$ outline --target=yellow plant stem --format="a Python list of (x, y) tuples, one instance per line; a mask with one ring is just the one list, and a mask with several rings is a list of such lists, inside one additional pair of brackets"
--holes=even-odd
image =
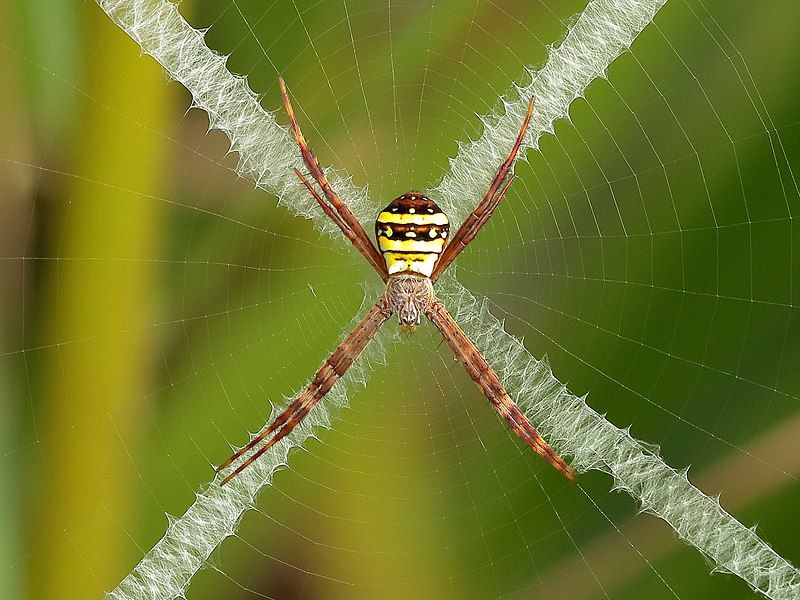
[(142, 496), (136, 461), (143, 440), (142, 424), (149, 422), (148, 392), (152, 389), (153, 358), (157, 352), (154, 323), (158, 249), (166, 206), (160, 200), (166, 138), (154, 132), (163, 130), (170, 91), (157, 65), (141, 59), (137, 45), (119, 34), (103, 12), (85, 4), (83, 11), (85, 79), (77, 84), (89, 95), (78, 97), (82, 113), (73, 133), (68, 169), (76, 176), (57, 181), (63, 191), (52, 211), (49, 255), (58, 258), (46, 266), (40, 302), (44, 310), (44, 375), (34, 417), (41, 462), (34, 518), (30, 586), (36, 598), (96, 598), (113, 586), (138, 552), (127, 532), (133, 531), (136, 507), (131, 500)]

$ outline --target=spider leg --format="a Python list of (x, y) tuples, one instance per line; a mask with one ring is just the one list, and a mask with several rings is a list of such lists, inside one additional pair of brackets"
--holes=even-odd
[(426, 310), (426, 315), (439, 330), (447, 343), (470, 376), (500, 415), (523, 441), (557, 470), (573, 482), (577, 479), (575, 473), (559, 455), (555, 453), (509, 396), (495, 371), (448, 312), (440, 301), (436, 301)]
[(308, 387), (264, 430), (246, 445), (235, 453), (216, 470), (220, 472), (265, 440), (268, 441), (221, 481), (221, 485), (225, 484), (251, 464), (282, 438), (289, 434), (311, 410), (330, 390), (338, 379), (342, 377), (376, 334), (385, 321), (391, 316), (392, 310), (383, 296), (345, 338), (317, 372)]
[[(310, 174), (324, 192), (325, 200), (320, 196), (297, 169), (295, 171), (307, 189), (324, 211), (336, 224), (385, 281), (388, 281), (388, 272), (384, 261), (354, 214), (333, 189), (303, 135), (295, 116), (286, 88), (283, 78), (279, 76), (279, 84), (284, 106), (290, 121), (291, 130), (300, 150), (304, 162)], [(338, 218), (332, 216), (334, 211)]]
[(295, 169), (296, 174), (305, 187), (325, 213), (340, 229), (351, 242), (358, 248), (362, 245), (362, 241), (342, 219), (338, 213), (326, 202), (312, 186), (299, 169)]
[(442, 273), (469, 244), (488, 220), (501, 201), (513, 179), (513, 175), (508, 177), (510, 171), (513, 166), (531, 120), (534, 108), (534, 98), (530, 99), (527, 110), (514, 144), (509, 154), (498, 170), (485, 196), (473, 211), (468, 216), (445, 248), (431, 276), (432, 281), (436, 281)]

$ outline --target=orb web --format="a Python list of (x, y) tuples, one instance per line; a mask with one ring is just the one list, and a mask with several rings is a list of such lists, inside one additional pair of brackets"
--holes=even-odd
[[(659, 446), (668, 465), (689, 467), (706, 493), (722, 492), (723, 505), (749, 523), (785, 557), (797, 563), (797, 541), (785, 527), (797, 489), (790, 434), (798, 393), (793, 373), (797, 350), (796, 287), (793, 277), (796, 111), (787, 98), (795, 80), (790, 56), (798, 11), (780, 2), (756, 15), (745, 5), (731, 12), (721, 3), (671, 2), (625, 54), (571, 106), (570, 123), (560, 121), (516, 169), (517, 178), (500, 210), (455, 267), (458, 277), (535, 357), (547, 356), (556, 377), (637, 438)], [(507, 431), (434, 333), (425, 329), (409, 340), (387, 331), (347, 410), (289, 461), (186, 591), (187, 598), (339, 596), (514, 597), (748, 597), (750, 590), (737, 578), (705, 575), (709, 568), (691, 549), (679, 547), (657, 519), (641, 516), (631, 498), (611, 492), (608, 476), (589, 472), (575, 489), (550, 472)], [(356, 255), (274, 204), (274, 198), (236, 181), (224, 141), (199, 111), (175, 112), (173, 120), (155, 132), (175, 161), (168, 184), (150, 201), (161, 205), (171, 232), (152, 259), (163, 281), (163, 298), (147, 329), (156, 341), (155, 371), (142, 398), (147, 451), (121, 434), (119, 444), (131, 452), (122, 474), (138, 481), (132, 492), (144, 526), (122, 521), (116, 534), (129, 541), (130, 566), (99, 578), (109, 590), (164, 533), (163, 512), (180, 515), (228, 452), (269, 419), (271, 405), (301, 389), (377, 289)], [(485, 128), (477, 116), (491, 112), (511, 81), (526, 85), (529, 67), (545, 64), (549, 46), (565, 34), (583, 3), (531, 3), (520, 9), (494, 3), (264, 3), (238, 1), (181, 8), (235, 73), (243, 74), (269, 110), (279, 107), (275, 78), (285, 76), (305, 132), (320, 160), (370, 190), (358, 212), (361, 217), (407, 188), (436, 188), (460, 142), (481, 137)], [(9, 370), (97, 338), (88, 335), (37, 346), (24, 337), (3, 355)], [(5, 162), (60, 183), (76, 178), (138, 194), (113, 180), (97, 180), (76, 166), (52, 174), (49, 156), (27, 161), (8, 155)], [(36, 453), (46, 473), (56, 444), (35, 429), (7, 451), (7, 457)], [(77, 105), (98, 103), (78, 78), (49, 69), (53, 83)], [(43, 257), (27, 251), (11, 260), (67, 266), (82, 260), (54, 247)], [(73, 413), (67, 426), (88, 433), (95, 416)], [(474, 199), (446, 196), (462, 217)], [(25, 394), (33, 418), (40, 409), (34, 391)], [(120, 262), (139, 259), (132, 239)], [(109, 106), (110, 119), (135, 119)], [(76, 544), (71, 562), (80, 564), (81, 548)], [(69, 226), (69, 208), (55, 226)]]

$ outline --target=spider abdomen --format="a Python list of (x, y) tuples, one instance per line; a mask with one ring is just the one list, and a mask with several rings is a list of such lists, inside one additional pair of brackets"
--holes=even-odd
[(431, 200), (419, 192), (411, 191), (397, 198), (378, 215), (375, 231), (379, 249), (383, 257), (390, 275), (401, 273), (415, 273), (430, 277), (441, 253), (444, 249), (449, 231), (449, 221), (444, 212)]

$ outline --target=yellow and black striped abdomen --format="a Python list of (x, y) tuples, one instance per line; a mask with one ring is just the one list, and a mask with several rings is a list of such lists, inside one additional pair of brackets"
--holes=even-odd
[(447, 216), (434, 202), (418, 192), (411, 191), (396, 199), (379, 214), (376, 223), (376, 236), (379, 249), (383, 256), (390, 274), (411, 272), (430, 277), (447, 240), (449, 232), (449, 222)]

